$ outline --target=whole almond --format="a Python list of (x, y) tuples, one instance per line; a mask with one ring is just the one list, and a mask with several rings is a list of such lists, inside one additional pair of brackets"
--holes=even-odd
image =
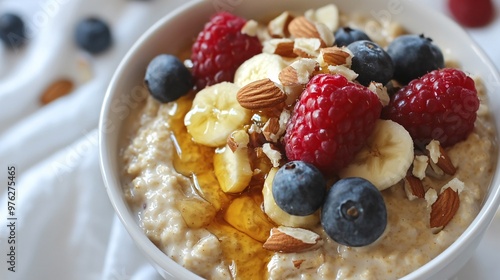
[(298, 228), (293, 228), (281, 226), (280, 227), (272, 229), (269, 237), (263, 245), (264, 249), (277, 252), (288, 253), (293, 253), (305, 251), (313, 249), (320, 245), (321, 237), (317, 234), (309, 230)]
[(304, 16), (300, 16), (295, 18), (289, 23), (288, 28), (289, 31), (292, 36), (296, 38), (316, 38), (320, 39), (322, 43), (321, 47), (326, 47), (326, 43), (323, 40), (314, 23), (309, 20), (305, 17)]
[(40, 102), (45, 105), (57, 99), (58, 98), (68, 94), (73, 90), (74, 85), (72, 81), (67, 79), (62, 79), (55, 82), (48, 86), (41, 96), (40, 98)]
[(274, 82), (269, 79), (262, 79), (250, 83), (244, 86), (238, 91), (237, 95), (237, 99), (240, 105), (244, 108), (254, 110), (268, 108), (280, 104), (286, 100), (286, 95)]
[(460, 203), (458, 192), (450, 188), (446, 188), (438, 196), (436, 201), (432, 204), (431, 208), (430, 219), (430, 227), (433, 229), (437, 229), (438, 231), (445, 227), (452, 219), (458, 210)]

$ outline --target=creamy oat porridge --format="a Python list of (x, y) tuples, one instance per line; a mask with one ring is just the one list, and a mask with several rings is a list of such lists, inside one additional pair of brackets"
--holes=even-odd
[[(395, 95), (406, 87), (396, 82), (370, 83), (363, 87), (353, 65), (357, 50), (346, 47), (331, 47), (343, 35), (329, 36), (344, 25), (356, 30), (372, 26), (378, 27), (364, 30), (371, 40), (386, 49), (393, 40), (406, 32), (396, 23), (379, 24), (357, 15), (340, 14), (337, 20), (322, 15), (336, 7), (327, 6), (304, 14), (282, 13), (268, 23), (247, 21), (241, 29), (245, 36), (258, 38), (263, 47), (263, 52), (244, 59), (230, 82), (198, 80), (196, 84), (202, 90), (191, 90), (178, 99), (160, 101), (152, 96), (129, 117), (122, 150), (125, 183), (123, 189), (129, 204), (137, 211), (140, 225), (151, 240), (174, 261), (201, 276), (210, 279), (394, 279), (404, 276), (428, 262), (450, 245), (465, 229), (477, 215), (493, 174), (497, 153), (493, 127), (484, 90), (479, 79), (474, 79), (480, 102), (473, 130), (456, 143), (446, 144), (449, 138), (440, 138), (441, 142), (408, 134), (401, 125), (394, 130), (384, 127), (390, 120), (367, 120), (363, 127), (369, 131), (362, 143), (346, 163), (335, 169), (321, 163), (317, 164), (329, 188), (341, 178), (366, 176), (382, 194), (386, 215), (381, 221), (383, 233), (362, 246), (350, 246), (338, 241), (327, 232), (320, 209), (301, 215), (292, 215), (281, 209), (273, 195), (273, 178), (286, 161), (296, 155), (282, 147), (296, 139), (286, 135), (295, 128), (287, 123), (297, 120), (294, 109), (304, 90), (314, 91), (307, 85), (314, 75), (322, 82), (335, 74), (343, 76), (351, 91), (373, 94), (380, 103), (370, 108), (387, 119), (395, 114), (385, 108), (394, 104)], [(300, 27), (308, 23), (316, 29), (315, 36), (303, 36), (286, 27), (298, 23)], [(373, 136), (378, 132), (397, 136), (394, 153), (380, 137)], [(257, 105), (262, 99), (253, 100), (248, 92), (256, 89), (260, 95), (265, 88), (267, 106)], [(366, 168), (381, 162), (393, 169), (388, 171), (382, 166)], [(290, 70), (294, 70), (294, 80), (290, 80)], [(455, 64), (444, 57), (447, 66)]]

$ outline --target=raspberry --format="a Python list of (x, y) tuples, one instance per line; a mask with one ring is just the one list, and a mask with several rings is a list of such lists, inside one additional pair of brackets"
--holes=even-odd
[(262, 46), (258, 38), (244, 34), (240, 31), (247, 21), (227, 12), (220, 12), (211, 18), (200, 33), (192, 47), (192, 52), (191, 59), (193, 63), (192, 71), (196, 81), (197, 88), (201, 89), (206, 86), (225, 81), (233, 81), (234, 75), (237, 68), (246, 60), (262, 51)]
[(417, 146), (422, 146), (434, 139), (439, 141), (443, 147), (451, 146), (460, 141), (464, 140), (473, 129), (477, 111), (479, 107), (479, 101), (474, 81), (463, 72), (456, 69), (446, 68), (439, 70), (435, 70), (419, 78), (412, 81), (392, 96), (389, 105), (383, 109), (382, 117), (397, 122), (407, 129)]
[(491, 22), (494, 18), (495, 8), (493, 4), (492, 0), (448, 0), (448, 8), (455, 19), (462, 25), (468, 27), (479, 27), (484, 26)]
[(284, 141), (286, 154), (289, 160), (301, 160), (314, 165), (326, 175), (336, 172), (350, 163), (354, 156), (363, 146), (366, 139), (372, 132), (376, 121), (380, 116), (382, 106), (376, 94), (365, 87), (350, 82), (344, 77), (340, 75), (320, 74), (315, 76), (310, 80), (295, 107), (291, 118), (287, 125)]

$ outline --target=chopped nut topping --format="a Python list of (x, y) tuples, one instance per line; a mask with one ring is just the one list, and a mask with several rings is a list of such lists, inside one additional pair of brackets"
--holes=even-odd
[(425, 197), (425, 193), (422, 181), (418, 178), (410, 174), (404, 178), (404, 186), (405, 192), (409, 200), (411, 201), (418, 198), (423, 198)]
[(437, 140), (432, 140), (426, 147), (429, 156), (431, 160), (431, 164), (434, 164), (445, 173), (449, 175), (454, 175), (456, 172), (456, 168), (452, 163), (450, 158)]
[(259, 24), (257, 21), (253, 20), (248, 20), (242, 28), (241, 32), (244, 34), (248, 35), (253, 37), (258, 35)]
[(271, 143), (265, 143), (264, 145), (263, 143), (262, 149), (263, 153), (267, 156), (273, 165), (273, 167), (279, 167), (282, 157), (281, 152), (273, 148), (270, 144)]
[(272, 39), (264, 42), (263, 48), (263, 52), (280, 55), (280, 56), (285, 57), (293, 58), (299, 56), (294, 52), (294, 48), (295, 44), (294, 40), (286, 38), (281, 38), (279, 39)]
[(293, 16), (287, 11), (285, 11), (277, 17), (270, 21), (268, 24), (267, 28), (270, 35), (275, 38), (283, 38), (291, 36), (288, 30), (288, 26), (293, 19)]
[(428, 166), (428, 163), (429, 159), (427, 156), (423, 155), (417, 155), (414, 160), (413, 162), (413, 166), (412, 173), (413, 175), (421, 180), (425, 178), (426, 173), (425, 173)]
[(378, 96), (382, 106), (386, 106), (389, 104), (390, 100), (390, 98), (387, 91), (387, 88), (380, 83), (372, 82), (371, 82), (368, 88)]
[(314, 58), (318, 56), (319, 54), (319, 50), (321, 46), (321, 42), (319, 39), (315, 38), (296, 38), (294, 46), (293, 51), (297, 56), (307, 58)]

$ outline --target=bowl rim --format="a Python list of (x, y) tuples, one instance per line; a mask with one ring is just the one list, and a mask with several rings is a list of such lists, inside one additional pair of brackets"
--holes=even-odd
[(144, 233), (142, 229), (137, 222), (129, 212), (129, 207), (126, 203), (123, 195), (121, 182), (114, 176), (112, 159), (109, 155), (109, 151), (107, 145), (109, 133), (107, 133), (108, 128), (107, 117), (110, 112), (110, 108), (120, 75), (127, 67), (129, 62), (141, 47), (143, 41), (152, 36), (166, 23), (182, 16), (183, 13), (204, 2), (203, 0), (192, 0), (181, 5), (174, 9), (157, 21), (144, 32), (136, 41), (121, 60), (110, 81), (104, 97), (99, 118), (98, 132), (99, 154), (100, 168), (106, 191), (116, 214), (136, 245), (142, 253), (156, 269), (160, 273), (159, 267), (163, 270), (168, 267), (178, 268), (167, 272), (177, 279), (204, 279), (187, 269), (183, 267), (169, 257), (154, 244)]
[[(101, 173), (108, 196), (116, 214), (139, 249), (155, 268), (164, 270), (168, 268), (178, 268), (167, 272), (176, 278), (203, 279), (174, 261), (149, 240), (129, 211), (129, 207), (124, 199), (120, 182), (112, 170), (113, 162), (109, 154), (108, 143), (110, 135), (107, 131), (107, 119), (110, 113), (110, 104), (115, 96), (115, 92), (120, 75), (128, 65), (129, 61), (133, 58), (146, 40), (160, 30), (163, 25), (179, 17), (200, 5), (207, 5), (206, 0), (192, 0), (181, 5), (171, 11), (156, 22), (135, 42), (120, 62), (113, 75), (108, 87), (103, 101), (99, 119), (99, 157)], [(481, 210), (462, 234), (454, 242), (435, 258), (402, 278), (403, 279), (420, 279), (428, 276), (429, 271), (440, 270), (447, 266), (455, 259), (449, 256), (457, 256), (463, 249), (465, 244), (470, 244), (484, 231), (482, 225), (490, 225), (500, 203), (500, 172), (496, 172), (492, 178), (487, 199), (482, 203)], [(500, 74), (490, 59), (481, 48), (470, 36), (467, 32), (447, 16), (434, 10), (406, 0), (404, 4), (413, 9), (424, 11), (432, 17), (438, 18), (454, 29), (449, 32), (454, 32), (467, 39), (475, 54), (487, 68), (487, 72), (491, 73), (500, 86)], [(498, 148), (499, 127), (496, 123), (496, 143)], [(498, 156), (495, 170), (500, 171)], [(387, 2), (391, 0), (382, 0)]]

